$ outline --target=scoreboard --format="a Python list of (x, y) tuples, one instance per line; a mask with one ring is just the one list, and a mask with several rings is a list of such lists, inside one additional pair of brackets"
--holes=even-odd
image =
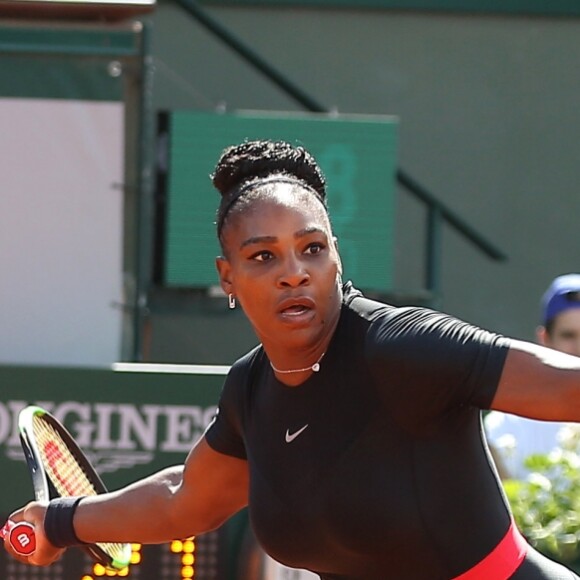
[(397, 129), (397, 118), (383, 115), (330, 115), (281, 112), (240, 111), (224, 114), (195, 111), (174, 111), (158, 114), (157, 212), (157, 250), (155, 276), (159, 283), (172, 288), (206, 288), (216, 285), (215, 264), (211, 257), (221, 254), (215, 233), (215, 213), (219, 197), (208, 179), (223, 148), (250, 139), (281, 139), (307, 148), (316, 158), (326, 178), (333, 229), (339, 240), (345, 279), (356, 279), (358, 287), (364, 290), (385, 292), (392, 289)]
[(225, 580), (227, 576), (226, 567), (227, 559), (225, 534), (224, 530), (209, 533), (192, 539), (178, 540), (168, 544), (149, 546), (133, 545), (132, 563), (126, 570), (115, 572), (107, 570), (101, 566), (93, 564), (92, 560), (81, 550), (77, 548), (69, 549), (60, 561), (48, 567), (42, 568), (29, 566), (15, 561), (2, 550), (0, 554), (0, 577), (4, 580), (97, 580), (111, 577), (147, 580), (219, 580)]

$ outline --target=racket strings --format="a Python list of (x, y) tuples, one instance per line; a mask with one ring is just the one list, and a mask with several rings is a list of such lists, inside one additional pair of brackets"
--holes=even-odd
[[(97, 495), (97, 492), (89, 477), (81, 467), (58, 431), (47, 421), (36, 415), (33, 419), (33, 427), (38, 449), (48, 477), (58, 493), (62, 497), (67, 497), (85, 495)], [(97, 545), (115, 560), (121, 560), (125, 553), (125, 544), (115, 543), (98, 543)]]

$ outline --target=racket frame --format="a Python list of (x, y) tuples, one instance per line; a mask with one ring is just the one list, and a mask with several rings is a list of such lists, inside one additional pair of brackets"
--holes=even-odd
[[(47, 422), (57, 433), (95, 489), (96, 494), (102, 494), (108, 491), (102, 480), (68, 430), (53, 416), (48, 411), (38, 406), (32, 405), (25, 408), (20, 412), (18, 423), (20, 438), (25, 457), (31, 476), (35, 497), (39, 501), (48, 501), (57, 497), (67, 497), (60, 494), (50, 479), (43, 465), (41, 453), (34, 434), (34, 418), (38, 417)], [(119, 570), (125, 568), (130, 564), (131, 552), (131, 545), (127, 543), (117, 543), (123, 547), (121, 558), (114, 558), (98, 545), (91, 543), (78, 546), (90, 555), (92, 559), (110, 569)]]

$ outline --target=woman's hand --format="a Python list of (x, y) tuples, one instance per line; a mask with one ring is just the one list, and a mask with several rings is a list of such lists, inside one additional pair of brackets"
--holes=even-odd
[(13, 523), (26, 522), (32, 525), (34, 530), (36, 544), (34, 552), (29, 556), (20, 555), (16, 552), (11, 544), (7, 535), (3, 542), (6, 550), (12, 557), (21, 562), (32, 565), (39, 566), (47, 566), (58, 560), (61, 557), (65, 550), (61, 548), (57, 548), (50, 543), (46, 537), (44, 530), (44, 519), (47, 507), (46, 503), (32, 501), (24, 507), (12, 513), (8, 519)]

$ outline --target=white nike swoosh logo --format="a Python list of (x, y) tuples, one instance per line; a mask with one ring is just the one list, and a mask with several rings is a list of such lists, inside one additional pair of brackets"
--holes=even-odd
[(308, 426), (308, 423), (301, 428), (297, 431), (291, 434), (290, 433), (288, 428), (285, 435), (285, 439), (286, 443), (290, 443), (300, 435)]

